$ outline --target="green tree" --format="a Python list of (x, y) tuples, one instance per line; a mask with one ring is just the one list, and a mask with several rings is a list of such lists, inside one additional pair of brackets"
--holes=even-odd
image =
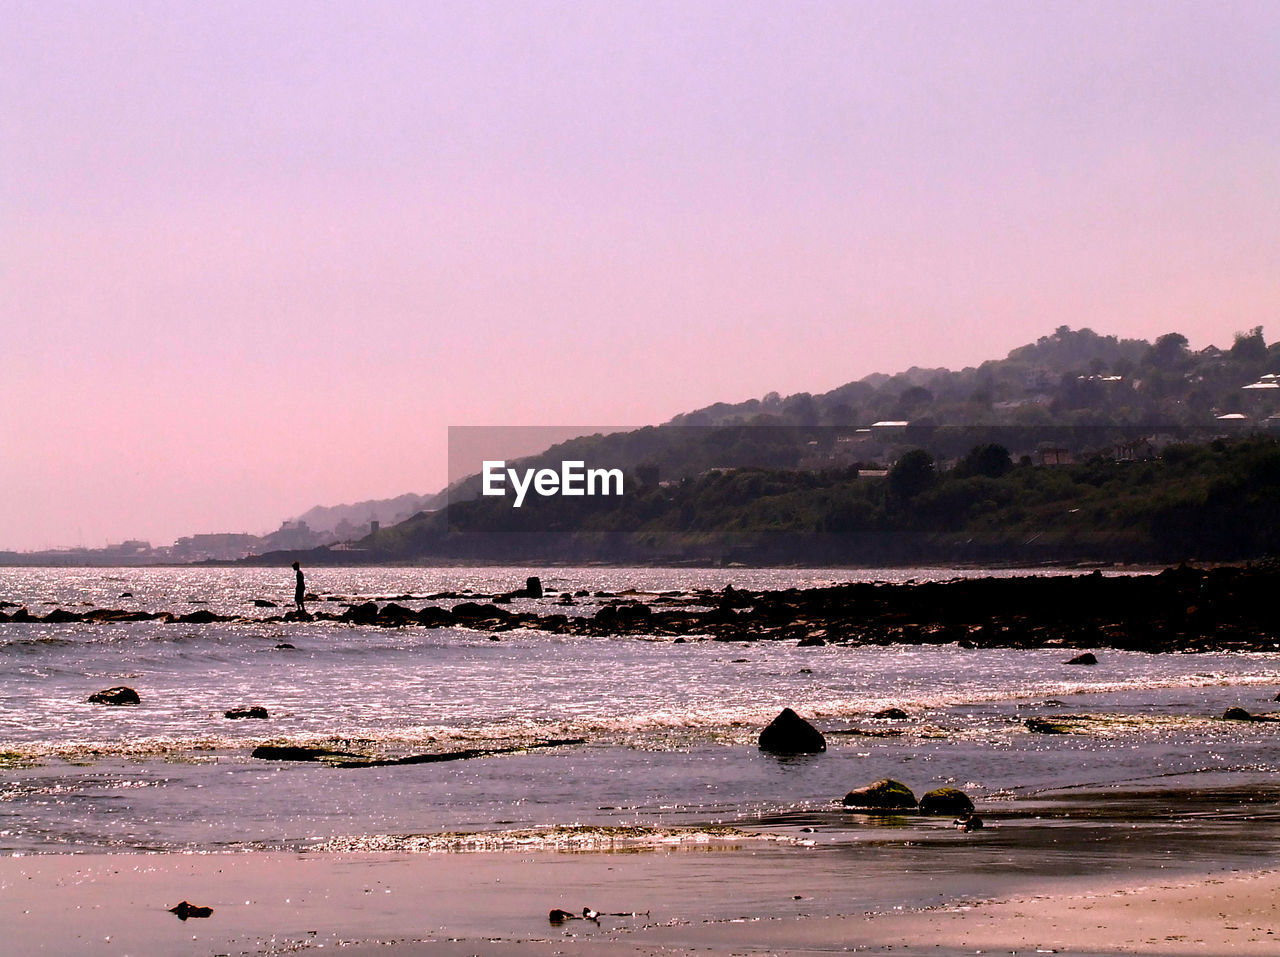
[(957, 466), (957, 471), (964, 476), (983, 476), (991, 478), (999, 478), (1012, 470), (1013, 466), (1010, 452), (1003, 445), (989, 443), (974, 447)]
[(933, 456), (922, 449), (913, 449), (902, 456), (889, 471), (887, 480), (890, 493), (902, 501), (909, 501), (930, 487), (936, 479), (936, 470)]
[(1237, 332), (1230, 353), (1231, 358), (1238, 361), (1249, 363), (1264, 363), (1268, 357), (1268, 353), (1261, 326), (1256, 326), (1249, 333)]
[(1146, 357), (1149, 364), (1159, 369), (1170, 370), (1180, 365), (1187, 355), (1188, 340), (1182, 334), (1174, 332), (1160, 336), (1151, 347)]

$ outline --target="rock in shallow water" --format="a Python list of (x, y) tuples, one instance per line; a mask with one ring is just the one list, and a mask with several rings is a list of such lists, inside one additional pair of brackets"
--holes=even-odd
[(140, 703), (140, 697), (135, 690), (126, 686), (119, 686), (102, 690), (89, 695), (88, 702), (93, 703), (118, 706), (125, 705), (136, 705)]
[(1226, 710), (1222, 716), (1224, 720), (1250, 721), (1253, 722), (1275, 722), (1278, 720), (1276, 715), (1272, 714), (1254, 714), (1241, 707), (1233, 707)]
[(1024, 725), (1029, 732), (1043, 734), (1068, 734), (1073, 733), (1078, 729), (1068, 722), (1032, 717), (1024, 720)]
[(882, 779), (869, 785), (851, 790), (843, 800), (844, 807), (861, 810), (882, 811), (911, 810), (917, 807), (917, 801), (912, 791), (904, 783), (891, 779)]
[(229, 719), (269, 719), (269, 714), (266, 708), (261, 706), (243, 706), (230, 709), (224, 712), (224, 716)]
[(319, 761), (323, 759), (358, 758), (362, 756), (349, 752), (339, 751), (318, 747), (287, 745), (260, 745), (253, 750), (251, 757), (263, 760), (294, 761)]
[(876, 712), (871, 717), (875, 719), (903, 720), (909, 718), (908, 713), (901, 709), (896, 707), (889, 707)]
[(779, 754), (819, 753), (826, 750), (825, 738), (819, 731), (789, 708), (785, 708), (759, 735), (758, 745), (761, 750)]
[(965, 814), (970, 813), (975, 809), (972, 801), (962, 790), (952, 787), (940, 787), (927, 792), (919, 799), (919, 811), (924, 814)]
[(212, 907), (194, 905), (184, 900), (177, 905), (169, 909), (171, 913), (177, 915), (179, 919), (184, 921), (190, 918), (207, 918), (211, 916), (213, 911)]

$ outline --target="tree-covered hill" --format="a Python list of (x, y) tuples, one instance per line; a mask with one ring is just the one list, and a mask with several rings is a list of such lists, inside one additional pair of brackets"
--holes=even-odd
[(1073, 331), (1063, 325), (1051, 335), (1011, 351), (1007, 357), (957, 371), (913, 368), (893, 376), (875, 374), (818, 395), (800, 393), (783, 398), (776, 393), (737, 404), (720, 403), (674, 418), (672, 425), (747, 424), (764, 420), (777, 424), (846, 426), (888, 419), (938, 425), (1061, 425), (1102, 424), (1159, 427), (1208, 425), (1219, 414), (1269, 415), (1278, 410), (1263, 389), (1251, 395), (1242, 389), (1265, 374), (1280, 372), (1280, 344), (1267, 347), (1260, 327), (1236, 334), (1232, 347), (1190, 351), (1186, 337), (1172, 332), (1150, 342), (1099, 335), (1088, 328)]
[[(536, 467), (574, 458), (599, 466), (632, 469), (646, 465), (666, 482), (696, 476), (710, 469), (751, 467), (813, 470), (890, 463), (907, 449), (921, 446), (942, 459), (952, 459), (987, 441), (1005, 445), (1017, 456), (1052, 447), (1087, 456), (1117, 443), (1165, 433), (1163, 442), (1189, 428), (1209, 437), (1224, 430), (1275, 427), (1266, 420), (1280, 411), (1280, 380), (1259, 383), (1263, 376), (1280, 373), (1280, 343), (1268, 347), (1259, 328), (1237, 334), (1231, 347), (1190, 351), (1186, 337), (1172, 332), (1151, 342), (1100, 335), (1087, 328), (1074, 331), (1065, 326), (1000, 358), (957, 371), (913, 368), (895, 375), (874, 374), (822, 394), (770, 395), (737, 403), (720, 403), (677, 416), (664, 425), (627, 432), (584, 437), (550, 447), (545, 453), (522, 461)], [(379, 517), (385, 526), (412, 498), (424, 509), (473, 498), (479, 491), (479, 477), (475, 473), (437, 495), (360, 503), (350, 521)], [(319, 528), (335, 510), (316, 508), (302, 516)], [(872, 428), (879, 422), (908, 422), (905, 428)]]
[[(364, 542), (363, 561), (551, 561), (809, 563), (875, 564), (937, 562), (1032, 563), (1046, 561), (1174, 562), (1186, 559), (1241, 560), (1280, 554), (1280, 441), (1258, 437), (1172, 445), (1145, 461), (1098, 456), (1077, 463), (1043, 465), (1014, 460), (1002, 445), (978, 445), (946, 471), (924, 450), (909, 451), (882, 478), (852, 469), (818, 471), (771, 468), (717, 470), (669, 484), (639, 487), (620, 497), (595, 499), (529, 498), (521, 510), (512, 510), (509, 499), (479, 498), (393, 526)], [(353, 553), (313, 553), (311, 561), (351, 561)]]
[(1190, 350), (1186, 338), (1173, 332), (1148, 342), (1062, 328), (1001, 358), (958, 371), (914, 368), (894, 376), (873, 375), (820, 395), (801, 394), (706, 407), (656, 427), (572, 439), (510, 465), (525, 469), (552, 468), (569, 459), (626, 472), (629, 491), (621, 500), (537, 499), (514, 511), (508, 499), (481, 497), (478, 473), (450, 487), (446, 506), (377, 532), (334, 560), (538, 560), (824, 562), (1112, 560), (1169, 561), (1188, 557), (1238, 559), (1276, 552), (1277, 447), (1266, 435), (1280, 431), (1280, 344), (1268, 347), (1259, 328), (1237, 334), (1231, 348)]

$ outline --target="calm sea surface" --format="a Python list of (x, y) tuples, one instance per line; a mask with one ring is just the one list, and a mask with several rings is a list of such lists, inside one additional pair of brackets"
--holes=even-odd
[[(1271, 787), (1280, 763), (1276, 725), (1221, 721), (1228, 706), (1266, 712), (1280, 682), (1280, 656), (1269, 654), (1146, 655), (1103, 650), (1095, 668), (1065, 666), (1063, 650), (965, 650), (958, 647), (798, 647), (786, 644), (567, 637), (520, 631), (494, 635), (466, 630), (256, 622), (235, 624), (0, 624), (0, 853), (151, 850), (582, 848), (714, 839), (722, 827), (745, 828), (781, 842), (911, 843), (926, 826), (940, 840), (947, 822), (874, 822), (838, 809), (845, 791), (885, 776), (903, 780), (918, 794), (946, 783), (966, 789), (998, 830), (1037, 820), (1085, 836), (1099, 821), (1097, 795), (1129, 795), (1133, 827), (1150, 827), (1166, 794), (1183, 793), (1185, 814), (1229, 825), (1234, 798), (1203, 799)], [(261, 619), (286, 609), (294, 587), (289, 569), (16, 569), (0, 569), (0, 598), (42, 613), (52, 606), (219, 612)], [(704, 587), (780, 588), (856, 580), (948, 579), (955, 570), (714, 570), (577, 568), (542, 571), (546, 599), (513, 601), (511, 609), (592, 614), (603, 598), (584, 598), (568, 609), (554, 604), (562, 591), (687, 591)], [(324, 568), (307, 572), (315, 610), (341, 611), (345, 602), (392, 599), (416, 609), (438, 591), (496, 592), (522, 586), (527, 569)], [(251, 758), (257, 744), (304, 744), (390, 757), (466, 748), (500, 748), (564, 738), (586, 738), (585, 744), (444, 763), (353, 769)], [(754, 744), (760, 729), (788, 705), (829, 734), (827, 754), (788, 760), (761, 754)], [(122, 683), (139, 690), (141, 706), (115, 709), (86, 703), (91, 692)], [(1090, 716), (1080, 735), (1029, 733), (1027, 717)], [(271, 718), (231, 722), (222, 712), (237, 705), (263, 705)], [(872, 713), (891, 704), (909, 712), (908, 720), (873, 719)]]

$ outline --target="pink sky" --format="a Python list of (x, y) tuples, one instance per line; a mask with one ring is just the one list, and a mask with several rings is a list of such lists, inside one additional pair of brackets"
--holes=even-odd
[(1143, 339), (1181, 330), (1197, 348), (1261, 323), (1269, 341), (1280, 335), (1280, 7), (1273, 3), (588, 2), (30, 2), (0, 1), (0, 319), (6, 356), (0, 379), (0, 549), (105, 544), (139, 536), (160, 545), (196, 531), (266, 531), (313, 505), (436, 490), (445, 483), (448, 425), (649, 424), (712, 402), (831, 388), (871, 372), (978, 363), (1065, 325)]

